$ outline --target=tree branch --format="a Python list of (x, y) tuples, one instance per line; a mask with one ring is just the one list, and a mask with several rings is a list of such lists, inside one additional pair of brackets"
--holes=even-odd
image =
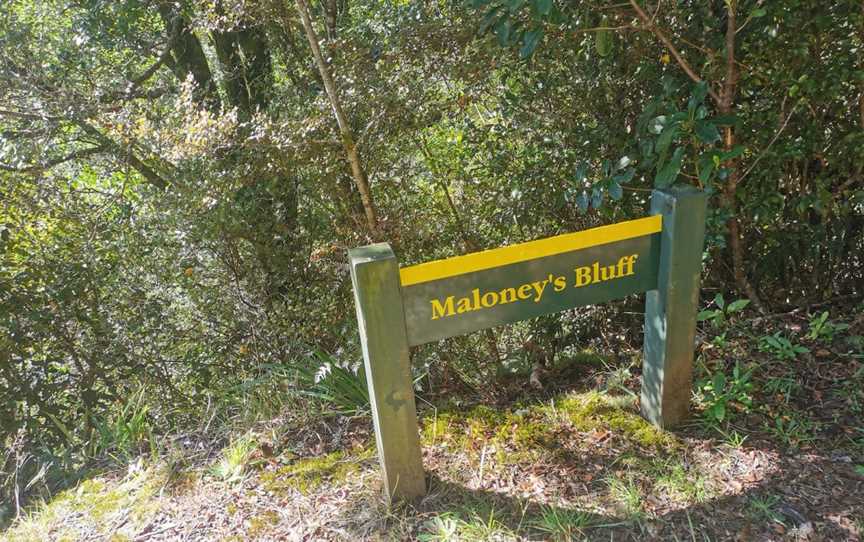
[(159, 188), (165, 189), (171, 184), (159, 175), (154, 169), (135, 156), (132, 152), (124, 152), (122, 147), (103, 134), (95, 127), (83, 120), (73, 119), (73, 122), (109, 149), (114, 151), (118, 158), (122, 156), (134, 168), (151, 184)]
[[(704, 81), (695, 71), (672, 43), (665, 33), (656, 26), (652, 20), (639, 5), (635, 0), (629, 0), (630, 4), (645, 27), (657, 37), (670, 53), (684, 72), (695, 82), (700, 83)], [(708, 85), (708, 93), (715, 102), (719, 105), (721, 102), (721, 97)]]
[(727, 28), (725, 41), (727, 58), (726, 63), (726, 75), (724, 80), (722, 101), (720, 109), (725, 115), (730, 112), (732, 104), (737, 87), (737, 71), (735, 63), (736, 14), (736, 0), (726, 0), (728, 5), (727, 14)]
[(20, 167), (10, 166), (6, 164), (0, 163), (0, 169), (11, 172), (26, 173), (38, 171), (42, 171), (69, 161), (74, 160), (101, 153), (108, 149), (104, 144), (99, 146), (82, 149), (72, 152), (64, 156), (52, 159), (40, 164), (30, 166)]
[(359, 193), (366, 217), (368, 227), (373, 238), (380, 238), (381, 234), (373, 199), (366, 172), (362, 166), (360, 156), (352, 129), (342, 108), (338, 91), (327, 64), (321, 52), (318, 39), (312, 24), (308, 6), (306, 0), (296, 0), (297, 9), (301, 17), (303, 27), (321, 77), (340, 131), (344, 150), (351, 167), (352, 175)]
[(800, 102), (796, 102), (789, 113), (785, 118), (778, 130), (768, 144), (745, 172), (741, 176), (738, 181), (739, 185), (746, 178), (777, 140), (783, 131), (784, 131)]

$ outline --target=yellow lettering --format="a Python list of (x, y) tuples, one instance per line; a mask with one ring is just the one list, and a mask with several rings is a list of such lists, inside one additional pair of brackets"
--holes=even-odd
[(514, 302), (518, 300), (518, 295), (516, 289), (511, 287), (512, 288), (506, 288), (500, 292), (500, 298), (499, 303), (504, 304)]
[(464, 297), (466, 298), (460, 298), (458, 302), (456, 312), (459, 314), (472, 311), (480, 307), (472, 307), (470, 298)]
[(499, 297), (497, 292), (492, 291), (485, 293), (482, 297), (482, 306), (485, 308), (490, 308), (498, 303)]
[(449, 295), (442, 306), (440, 301), (436, 299), (431, 300), (432, 310), (432, 320), (434, 320), (446, 316), (452, 316), (454, 313), (454, 297)]
[(536, 297), (534, 298), (534, 302), (538, 302), (541, 298), (546, 286), (549, 282), (547, 278), (546, 280), (533, 282), (532, 285), (536, 293)]
[(575, 269), (576, 276), (575, 283), (575, 287), (581, 287), (593, 283), (590, 267), (585, 266), (583, 267), (579, 267)]
[(555, 292), (560, 292), (566, 288), (566, 278), (563, 276), (558, 276), (554, 278), (553, 287)]
[(518, 290), (518, 295), (520, 299), (527, 299), (531, 297), (531, 292), (532, 288), (531, 284), (525, 284), (520, 286)]
[(628, 271), (624, 275), (631, 275), (635, 274), (635, 263), (638, 257), (639, 256), (635, 254), (628, 257), (626, 264)]

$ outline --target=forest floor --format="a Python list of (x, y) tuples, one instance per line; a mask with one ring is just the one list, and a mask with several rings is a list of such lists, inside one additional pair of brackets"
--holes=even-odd
[(416, 503), (391, 505), (383, 499), (369, 418), (332, 418), (297, 426), (280, 443), (270, 440), (265, 426), (212, 448), (188, 435), (177, 441), (174, 452), (137, 460), (90, 478), (29, 511), (0, 536), (8, 540), (478, 540), (864, 540), (864, 359), (860, 337), (864, 332), (864, 317), (850, 318), (847, 329), (823, 326), (813, 333), (813, 319), (793, 314), (731, 325), (720, 321), (699, 339), (695, 411), (690, 423), (667, 433), (648, 425), (638, 414), (639, 354), (618, 345), (614, 360), (587, 352), (563, 357), (545, 374), (546, 389), (526, 400), (526, 378), (501, 385), (494, 403), (456, 406), (442, 396), (424, 398), (439, 406), (422, 408), (422, 441), (430, 493)]

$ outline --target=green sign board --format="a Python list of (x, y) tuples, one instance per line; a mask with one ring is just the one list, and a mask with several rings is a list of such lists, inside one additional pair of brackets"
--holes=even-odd
[(400, 274), (404, 310), (409, 344), (413, 346), (506, 323), (510, 323), (579, 306), (599, 303), (656, 288), (662, 218), (658, 215), (647, 218), (472, 254), (401, 269)]
[(395, 256), (386, 242), (349, 250), (357, 314), (379, 454), (388, 497), (410, 498), (424, 494), (425, 490), (408, 347), (503, 324), (646, 292), (642, 409), (644, 417), (664, 428), (682, 420), (689, 408), (695, 324), (706, 205), (706, 194), (689, 187), (654, 191), (649, 217), (399, 269)]

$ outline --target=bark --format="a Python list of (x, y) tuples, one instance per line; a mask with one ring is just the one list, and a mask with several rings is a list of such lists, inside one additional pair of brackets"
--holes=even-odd
[(340, 98), (326, 62), (320, 50), (318, 38), (313, 28), (306, 0), (295, 0), (312, 53), (322, 79), (341, 134), (342, 144), (347, 158), (350, 164), (353, 178), (361, 198), (369, 231), (373, 239), (379, 239), (381, 235), (376, 212), (367, 176), (362, 164), (360, 154), (356, 144), (354, 135), (342, 108)]
[(165, 62), (172, 70), (178, 80), (184, 81), (191, 75), (196, 84), (196, 98), (209, 109), (213, 110), (218, 109), (220, 102), (215, 82), (201, 44), (193, 32), (190, 21), (182, 14), (174, 11), (174, 7), (169, 2), (161, 2), (157, 8), (167, 29), (172, 33), (176, 32), (176, 39), (172, 39), (171, 60)]
[(337, 21), (338, 9), (337, 0), (325, 0), (323, 3), (325, 14), (325, 21), (327, 32), (328, 40), (334, 40), (337, 35)]
[(269, 104), (271, 96), (273, 80), (272, 71), (272, 62), (266, 37), (260, 28), (243, 28), (238, 30), (224, 31), (214, 31), (211, 37), (225, 77), (226, 93), (230, 104), (238, 109), (247, 120), (256, 111), (265, 109)]
[[(738, 216), (739, 212), (736, 193), (741, 175), (741, 161), (737, 159), (731, 164), (729, 176), (723, 189), (722, 199), (730, 214), (727, 224), (729, 246), (732, 258), (733, 274), (737, 289), (749, 298), (755, 307), (764, 314), (767, 312), (761, 300), (747, 277), (742, 238), (741, 226)], [(721, 114), (728, 115), (732, 113), (735, 96), (737, 91), (738, 71), (735, 61), (735, 45), (737, 0), (729, 0), (727, 4), (726, 55), (726, 71), (718, 109)], [(735, 146), (735, 135), (733, 126), (726, 126), (724, 130), (724, 147), (727, 152)]]

